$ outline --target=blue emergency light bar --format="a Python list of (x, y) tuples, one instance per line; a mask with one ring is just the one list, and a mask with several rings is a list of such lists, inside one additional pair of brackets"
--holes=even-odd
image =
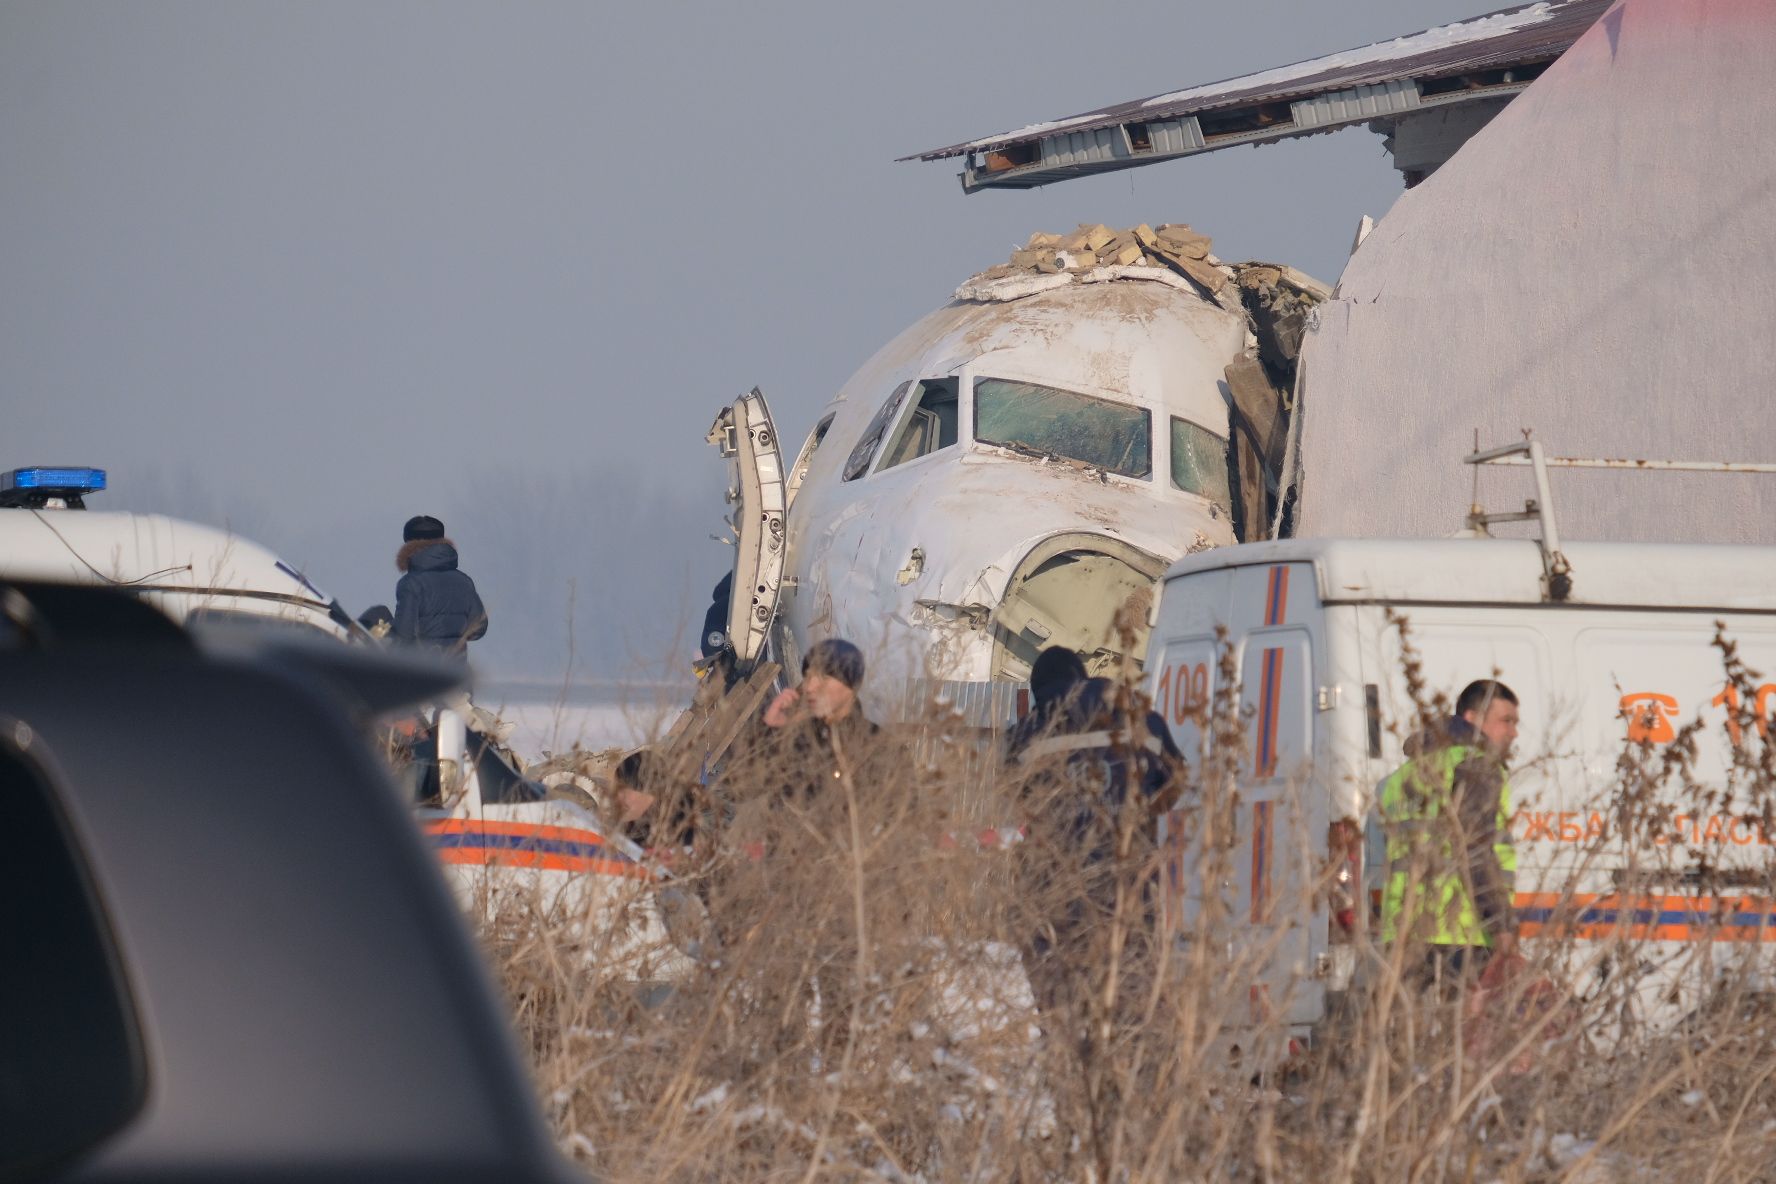
[(60, 466), (56, 467), (38, 466), (0, 472), (0, 506), (14, 508), (42, 508), (52, 499), (61, 500), (70, 508), (84, 508), (83, 495), (107, 489), (106, 470), (87, 467)]

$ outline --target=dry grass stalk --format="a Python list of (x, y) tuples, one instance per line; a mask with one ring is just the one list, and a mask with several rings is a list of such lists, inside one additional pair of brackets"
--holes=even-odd
[[(669, 760), (655, 766), (660, 796), (691, 792), (706, 822), (678, 863), (679, 885), (707, 905), (698, 971), (668, 991), (637, 988), (647, 970), (604, 955), (621, 933), (550, 913), (545, 901), (508, 909), (486, 933), (562, 1141), (604, 1180), (1439, 1181), (1776, 1180), (1776, 1017), (1769, 988), (1772, 943), (1716, 941), (1706, 925), (1689, 945), (1596, 935), (1557, 915), (1549, 937), (1525, 947), (1534, 967), (1477, 1008), (1469, 992), (1425, 990), (1414, 973), (1424, 950), (1357, 939), (1358, 973), (1304, 1049), (1289, 1055), (1288, 996), (1259, 1001), (1250, 990), (1304, 900), (1278, 901), (1270, 925), (1254, 925), (1213, 891), (1177, 933), (1157, 930), (1153, 886), (1165, 869), (1142, 804), (1099, 812), (1092, 835), (1107, 857), (1090, 861), (1049, 818), (1071, 782), (1052, 767), (1010, 772), (987, 760), (951, 719), (936, 716), (818, 769), (750, 768), (714, 793), (689, 787)], [(1625, 858), (1647, 885), (1683, 882), (1708, 895), (1771, 894), (1771, 883), (1731, 882), (1669, 841), (1674, 802), (1770, 820), (1775, 783), (1769, 751), (1747, 718), (1745, 752), (1728, 787), (1693, 784), (1694, 728), (1662, 752), (1628, 748), (1609, 796), (1616, 839), (1596, 839), (1579, 861)], [(1233, 688), (1211, 706), (1212, 752), (1191, 754), (1180, 804), (1205, 884), (1230, 878), (1246, 732)], [(1690, 992), (1677, 1025), (1647, 1027), (1631, 971), (1655, 961)], [(1427, 722), (1446, 709), (1429, 698), (1407, 644), (1407, 681)], [(1029, 839), (1007, 849), (978, 835), (1010, 823), (1029, 824)], [(1303, 896), (1330, 892), (1333, 868), (1303, 866)], [(1727, 673), (1749, 693), (1751, 677), (1722, 638)], [(824, 776), (825, 789), (811, 797), (778, 792)], [(1560, 984), (1558, 1006), (1535, 992), (1540, 981)], [(1062, 962), (1036, 962), (1041, 934)], [(1121, 690), (1132, 719), (1140, 696)]]

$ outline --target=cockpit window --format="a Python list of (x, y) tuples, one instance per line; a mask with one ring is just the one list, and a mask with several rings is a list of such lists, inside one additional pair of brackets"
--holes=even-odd
[(793, 481), (798, 484), (805, 475), (815, 453), (825, 437), (833, 422), (835, 413), (829, 413), (818, 422), (800, 452), (793, 470)]
[(1073, 460), (1102, 471), (1140, 479), (1150, 478), (1152, 422), (1148, 409), (1030, 383), (984, 378), (975, 380), (975, 438), (981, 442), (1002, 446), (1027, 455)]
[(916, 388), (917, 402), (879, 468), (886, 469), (956, 444), (958, 440), (958, 382), (955, 378), (925, 379)]
[(1176, 489), (1203, 496), (1229, 514), (1231, 505), (1228, 460), (1226, 440), (1185, 419), (1173, 417), (1171, 421), (1170, 459), (1172, 484)]
[(869, 423), (847, 460), (842, 476), (843, 481), (853, 480), (867, 472), (888, 427), (893, 421), (912, 383), (908, 381), (897, 386)]

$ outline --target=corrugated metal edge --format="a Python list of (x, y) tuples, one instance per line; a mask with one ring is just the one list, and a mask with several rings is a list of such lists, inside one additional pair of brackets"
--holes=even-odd
[(1419, 84), (1408, 78), (1318, 95), (1291, 103), (1294, 126), (1306, 129), (1371, 118), (1418, 108), (1420, 99)]

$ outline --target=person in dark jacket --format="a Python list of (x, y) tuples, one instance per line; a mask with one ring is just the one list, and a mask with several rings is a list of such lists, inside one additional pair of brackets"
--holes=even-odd
[(720, 579), (711, 594), (711, 603), (706, 611), (702, 637), (699, 644), (701, 658), (706, 660), (714, 658), (729, 646), (729, 640), (726, 632), (730, 610), (733, 574), (730, 570)]
[[(907, 771), (909, 756), (864, 713), (858, 697), (866, 669), (862, 652), (849, 642), (832, 638), (812, 645), (803, 660), (801, 682), (778, 695), (747, 727), (722, 771), (720, 793), (726, 799), (714, 812), (722, 815), (730, 857), (788, 864), (813, 855), (845, 827), (848, 804), (878, 796)], [(801, 993), (811, 1027), (828, 1050), (844, 1046), (856, 999), (851, 964), (838, 952), (859, 937), (844, 920), (830, 921), (808, 938), (819, 955), (810, 978), (814, 986)], [(712, 916), (725, 944), (735, 942), (743, 931), (757, 924), (760, 896), (747, 894), (745, 869), (716, 860), (705, 874)], [(733, 840), (749, 834), (757, 837), (750, 842)]]
[(404, 543), (397, 555), (396, 566), (403, 573), (397, 584), (393, 636), (402, 641), (437, 648), (458, 656), (466, 652), (467, 642), (483, 637), (489, 620), (472, 578), (458, 569), (458, 554), (441, 521), (431, 516), (417, 516), (408, 520), (403, 529)]
[(802, 682), (778, 695), (747, 732), (739, 765), (745, 780), (775, 779), (775, 792), (782, 801), (806, 804), (819, 797), (847, 766), (854, 771), (879, 764), (884, 745), (879, 741), (880, 727), (865, 717), (857, 696), (866, 670), (863, 654), (854, 644), (837, 638), (813, 644), (802, 662)]
[(1056, 645), (1043, 650), (1032, 665), (1030, 677), (1031, 709), (1013, 728), (1006, 742), (1006, 759), (1013, 762), (1036, 738), (1057, 729), (1074, 693), (1088, 680), (1084, 662), (1073, 649)]
[(659, 849), (669, 856), (692, 846), (696, 837), (696, 813), (693, 795), (673, 785), (668, 764), (649, 749), (641, 747), (618, 763), (613, 775), (616, 791), (611, 805), (621, 832), (644, 849)]
[[(1126, 871), (1144, 879), (1144, 853), (1153, 841), (1156, 817), (1175, 799), (1183, 759), (1158, 713), (1147, 712), (1137, 726), (1116, 701), (1116, 685), (1104, 678), (1068, 678), (1075, 664), (1042, 654), (1032, 672), (1032, 690), (1039, 706), (1024, 723), (1042, 716), (1014, 748), (1010, 761), (1023, 778), (1021, 787), (1030, 838), (1021, 851), (1025, 894), (1041, 920), (1022, 950), (1026, 969), (1039, 1009), (1052, 1013), (1076, 1003), (1079, 984), (1099, 959), (1094, 943), (1115, 912), (1119, 873)], [(1145, 926), (1147, 903), (1143, 898), (1126, 921)], [(1039, 671), (1044, 691), (1036, 695)]]
[(1074, 806), (1088, 813), (1121, 808), (1132, 782), (1154, 813), (1168, 806), (1175, 773), (1184, 760), (1159, 713), (1147, 710), (1140, 728), (1131, 728), (1123, 710), (1115, 703), (1115, 685), (1106, 678), (1087, 678), (1083, 661), (1070, 649), (1056, 645), (1041, 652), (1031, 671), (1032, 710), (1013, 730), (1007, 742), (1007, 760), (1030, 768), (1046, 762), (1068, 768), (1067, 782), (1075, 786), (1088, 781), (1098, 792), (1070, 796)]

